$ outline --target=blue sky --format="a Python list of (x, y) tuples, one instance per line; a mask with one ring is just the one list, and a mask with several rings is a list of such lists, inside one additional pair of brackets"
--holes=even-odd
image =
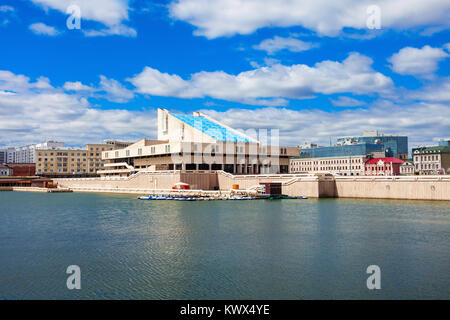
[[(297, 145), (307, 141), (327, 144), (330, 138), (359, 134), (365, 129), (377, 129), (385, 133), (402, 134), (410, 136), (410, 147), (421, 144), (435, 144), (438, 138), (449, 138), (450, 118), (450, 59), (449, 2), (409, 0), (386, 1), (344, 0), (338, 3), (323, 0), (217, 1), (193, 0), (163, 1), (91, 0), (1, 0), (0, 8), (0, 146), (18, 145), (54, 139), (73, 146), (110, 139), (132, 140), (156, 135), (156, 108), (163, 107), (179, 112), (202, 110), (239, 129), (279, 129), (282, 144)], [(71, 4), (77, 5), (81, 12), (81, 28), (70, 30), (65, 23), (71, 14), (65, 13)], [(381, 28), (369, 29), (366, 22), (379, 18)], [(377, 5), (380, 13), (366, 10), (373, 4)]]

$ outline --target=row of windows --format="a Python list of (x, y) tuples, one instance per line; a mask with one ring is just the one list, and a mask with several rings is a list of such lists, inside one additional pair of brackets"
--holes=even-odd
[[(89, 148), (90, 151), (94, 151), (94, 148), (92, 147)], [(98, 148), (95, 148), (95, 151), (100, 151), (100, 148), (96, 147)], [(105, 148), (103, 147), (102, 146), (101, 151), (105, 151)], [(111, 148), (106, 149), (108, 150), (113, 150), (112, 146)]]
[(422, 170), (431, 169), (440, 169), (440, 165), (438, 164), (415, 164), (415, 166), (417, 170), (422, 169)]
[(341, 159), (327, 160), (307, 161), (293, 161), (292, 164), (295, 165), (322, 165), (327, 164), (325, 165), (334, 164), (342, 164), (357, 163), (361, 163), (364, 161), (360, 158), (356, 159)]
[(440, 159), (439, 155), (430, 155), (426, 156), (415, 156), (415, 162), (419, 162), (419, 158), (420, 160), (421, 161), (438, 161)]
[(315, 166), (313, 170), (313, 167), (297, 166), (291, 166), (291, 170), (294, 171), (306, 172), (309, 171), (322, 171), (341, 170), (361, 170), (361, 166), (359, 165), (357, 166), (334, 166), (316, 167)]

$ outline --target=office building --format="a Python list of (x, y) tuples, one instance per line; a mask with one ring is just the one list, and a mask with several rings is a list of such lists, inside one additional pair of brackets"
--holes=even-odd
[(337, 139), (337, 145), (343, 145), (347, 143), (363, 144), (376, 144), (384, 147), (385, 157), (394, 157), (405, 160), (408, 159), (408, 136), (387, 135), (380, 133), (374, 129), (369, 131), (364, 131), (362, 136), (350, 137), (341, 138)]

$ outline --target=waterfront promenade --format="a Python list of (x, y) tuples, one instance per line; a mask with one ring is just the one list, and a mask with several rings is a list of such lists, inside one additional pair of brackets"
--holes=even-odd
[(77, 178), (55, 179), (59, 186), (81, 192), (131, 193), (144, 194), (164, 190), (169, 191), (175, 183), (180, 182), (188, 183), (192, 189), (205, 191), (217, 189), (223, 191), (229, 191), (233, 185), (239, 185), (239, 189), (247, 190), (257, 187), (260, 183), (271, 182), (282, 182), (282, 193), (291, 196), (306, 196), (316, 198), (325, 198), (329, 197), (348, 198), (402, 199), (417, 200), (450, 200), (450, 175), (436, 176), (395, 176), (345, 177), (326, 175), (288, 174), (258, 175), (234, 175), (220, 171), (215, 172), (163, 171), (142, 171), (128, 177)]

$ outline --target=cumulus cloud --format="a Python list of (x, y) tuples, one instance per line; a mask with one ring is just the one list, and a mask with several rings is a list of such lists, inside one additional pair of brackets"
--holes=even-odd
[(100, 90), (107, 92), (106, 98), (111, 101), (116, 102), (123, 103), (128, 101), (134, 98), (134, 93), (126, 88), (119, 82), (113, 79), (109, 79), (101, 74), (100, 79)]
[(298, 99), (311, 98), (317, 93), (327, 94), (351, 92), (356, 94), (379, 93), (388, 93), (393, 87), (392, 80), (384, 75), (373, 70), (371, 66), (373, 61), (367, 57), (354, 52), (341, 62), (327, 60), (317, 63), (312, 67), (301, 64), (286, 66), (279, 64), (263, 67), (233, 75), (221, 71), (211, 72), (204, 71), (193, 74), (188, 81), (177, 75), (163, 73), (153, 68), (147, 67), (139, 74), (128, 80), (135, 86), (140, 93), (161, 96), (168, 96), (184, 98), (195, 98), (208, 97), (257, 105), (286, 105), (286, 99)]
[[(436, 79), (432, 82), (421, 88), (417, 90), (411, 91), (406, 92), (406, 98), (418, 100), (422, 101), (441, 102), (445, 102), (450, 103), (450, 77), (446, 77), (444, 78), (440, 78)], [(445, 116), (449, 117), (447, 116), (450, 111), (450, 107), (449, 110)]]
[(42, 7), (47, 11), (49, 8), (57, 10), (65, 14), (69, 6), (74, 5), (80, 6), (81, 14), (81, 19), (83, 19), (100, 22), (107, 27), (100, 30), (82, 30), (88, 36), (104, 36), (109, 35), (136, 36), (136, 31), (130, 27), (122, 24), (129, 19), (128, 11), (130, 10), (129, 4), (129, 0), (74, 0), (30, 0), (34, 3)]
[(270, 55), (274, 54), (279, 51), (283, 50), (287, 50), (293, 52), (299, 52), (308, 50), (317, 46), (310, 42), (305, 42), (301, 40), (291, 37), (284, 38), (282, 37), (276, 36), (271, 39), (265, 39), (259, 44), (253, 47), (256, 49), (265, 51)]
[(449, 26), (450, 5), (449, 1), (435, 0), (424, 1), (420, 0), (342, 0), (338, 1), (318, 0), (243, 0), (175, 0), (169, 6), (170, 13), (173, 18), (187, 22), (196, 27), (195, 34), (213, 38), (238, 34), (249, 34), (260, 28), (269, 27), (283, 27), (300, 26), (315, 31), (321, 35), (334, 36), (338, 34), (345, 28), (366, 29), (368, 16), (366, 9), (371, 5), (379, 5), (381, 13), (381, 27), (398, 29), (415, 28), (438, 25)]
[(100, 75), (100, 81), (98, 87), (86, 85), (79, 81), (71, 82), (69, 81), (63, 84), (63, 89), (69, 92), (75, 92), (82, 93), (91, 97), (100, 98), (104, 98), (110, 101), (120, 103), (124, 103), (134, 98), (134, 94), (133, 91), (129, 90), (118, 81), (114, 79), (110, 79), (103, 75)]
[(57, 35), (61, 33), (55, 28), (56, 27), (45, 25), (47, 24), (41, 23), (34, 23), (29, 26), (29, 29), (34, 33), (38, 35), (56, 36)]
[[(63, 89), (52, 86), (47, 78), (41, 77), (34, 81), (24, 75), (18, 75), (8, 71), (0, 71), (0, 113), (5, 116), (0, 116), (0, 145), (18, 145), (38, 142), (44, 139), (53, 139), (65, 141), (69, 145), (81, 145), (88, 142), (100, 142), (104, 139), (113, 138), (135, 140), (148, 136), (154, 136), (156, 132), (156, 113), (154, 109), (146, 111), (133, 111), (113, 109), (105, 110), (93, 108), (83, 95), (76, 93), (66, 93)], [(77, 86), (72, 84), (72, 88)]]
[(95, 91), (95, 88), (93, 88), (87, 85), (85, 85), (81, 82), (79, 81), (71, 82), (69, 81), (64, 83), (63, 88), (68, 91), (86, 91), (88, 92)]
[[(18, 145), (52, 139), (64, 141), (69, 145), (81, 145), (88, 142), (100, 142), (105, 139), (112, 138), (130, 140), (156, 136), (156, 110), (152, 108), (141, 111), (133, 111), (114, 109), (107, 110), (95, 108), (91, 105), (82, 91), (89, 91), (91, 87), (78, 81), (65, 83), (63, 88), (53, 86), (48, 78), (42, 76), (33, 81), (27, 76), (13, 73), (9, 71), (0, 71), (0, 138), (0, 145)], [(397, 104), (386, 100), (380, 100), (360, 108), (344, 109), (340, 111), (327, 111), (309, 108), (301, 110), (267, 107), (254, 110), (242, 109), (230, 109), (222, 112), (207, 109), (202, 111), (238, 129), (278, 129), (280, 133), (281, 143), (285, 145), (297, 145), (304, 141), (327, 143), (330, 136), (335, 137), (361, 134), (364, 129), (377, 129), (385, 133), (409, 135), (410, 146), (433, 143), (436, 139), (447, 136), (450, 125), (448, 114), (448, 89), (446, 95), (435, 101), (424, 101)], [(117, 89), (115, 80), (102, 77), (96, 90), (104, 89), (119, 90), (117, 96), (121, 96), (121, 88)], [(450, 82), (447, 78), (444, 86), (440, 89), (443, 95)], [(430, 98), (436, 92), (429, 92)]]
[[(279, 129), (280, 144), (285, 145), (295, 146), (307, 141), (327, 145), (330, 137), (354, 136), (362, 134), (363, 130), (376, 129), (384, 133), (405, 135), (409, 136), (409, 147), (421, 144), (433, 144), (437, 139), (447, 136), (450, 125), (450, 117), (442, 117), (448, 113), (448, 106), (440, 103), (418, 103), (398, 105), (388, 101), (380, 100), (366, 108), (346, 109), (336, 112), (332, 112), (315, 109), (299, 110), (294, 110), (283, 108), (263, 108), (255, 110), (239, 109), (230, 109), (222, 112), (208, 109), (201, 111), (211, 116), (219, 119), (228, 125), (248, 133), (260, 129)], [(419, 111), (420, 116), (416, 116)]]
[(391, 56), (388, 60), (392, 65), (392, 70), (397, 73), (407, 75), (411, 75), (425, 77), (432, 75), (438, 69), (438, 62), (450, 56), (450, 55), (440, 48), (435, 48), (425, 45), (424, 47), (420, 48), (407, 47), (403, 48), (398, 52)]

